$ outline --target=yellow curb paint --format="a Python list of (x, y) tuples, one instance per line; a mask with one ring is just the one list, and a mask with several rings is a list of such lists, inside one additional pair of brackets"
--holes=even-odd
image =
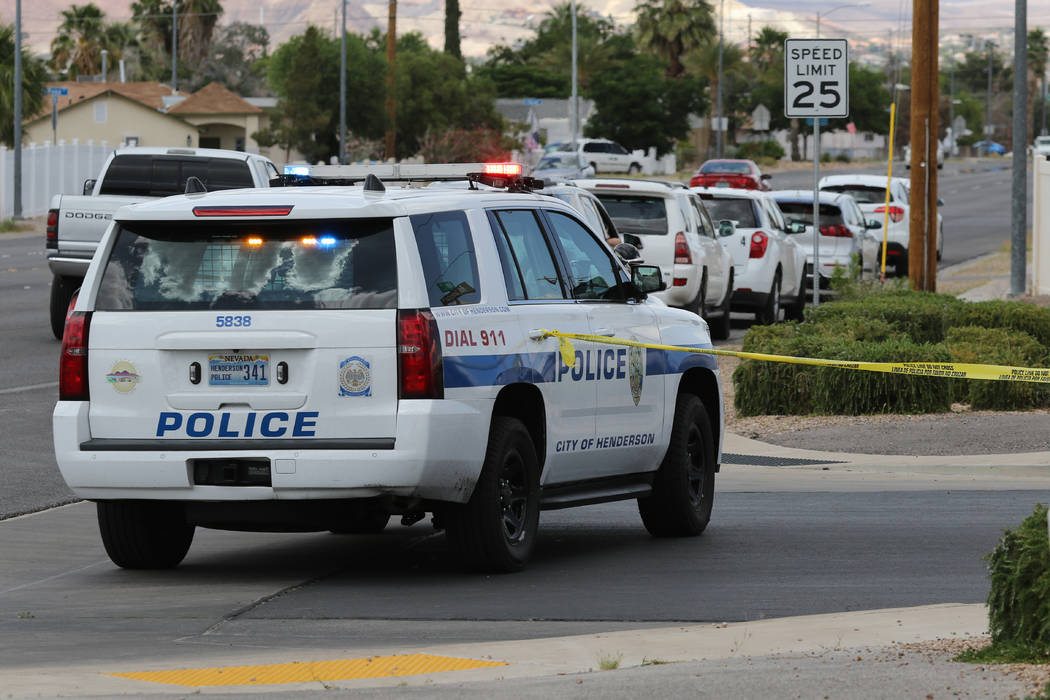
[(573, 367), (575, 363), (575, 351), (570, 340), (681, 352), (708, 354), (718, 356), (730, 356), (745, 359), (904, 375), (1000, 381), (1017, 381), (1043, 383), (1050, 383), (1050, 369), (965, 363), (881, 362), (859, 362), (777, 355), (761, 353), (647, 343), (619, 338), (578, 333), (567, 333), (556, 330), (540, 329), (544, 337), (558, 338), (560, 354), (566, 366)]
[(505, 666), (507, 662), (477, 660), (424, 654), (381, 656), (352, 659), (245, 666), (237, 666), (120, 673), (110, 673), (106, 675), (136, 680), (190, 687), (252, 685), (263, 685), (394, 677)]

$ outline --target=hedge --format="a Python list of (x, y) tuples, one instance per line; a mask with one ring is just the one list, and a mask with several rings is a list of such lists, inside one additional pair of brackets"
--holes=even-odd
[(1047, 534), (1047, 508), (1039, 503), (1033, 512), (1014, 530), (1006, 530), (996, 547), (987, 557), (991, 585), (988, 600), (989, 630), (994, 644), (1016, 644), (1045, 649), (1050, 648), (1050, 545)]
[(1050, 346), (1050, 309), (1030, 304), (997, 300), (964, 304), (953, 312), (947, 321), (954, 326), (979, 326), (985, 328), (995, 328), (1022, 331), (1046, 346)]
[[(1001, 328), (989, 328), (974, 326), (960, 326), (949, 330), (945, 342), (953, 362), (978, 363), (1030, 367), (1048, 367), (1048, 348), (1026, 332)], [(1007, 410), (1050, 406), (1050, 385), (1027, 382), (1005, 382), (981, 380), (953, 380), (953, 389), (956, 400), (969, 403), (974, 410)]]

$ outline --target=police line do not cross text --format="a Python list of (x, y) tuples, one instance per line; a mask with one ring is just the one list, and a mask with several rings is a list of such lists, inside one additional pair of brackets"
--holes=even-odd
[(848, 43), (846, 39), (786, 39), (785, 44), (785, 116), (789, 118), (821, 117), (826, 118), (841, 118), (849, 116), (848, 67)]

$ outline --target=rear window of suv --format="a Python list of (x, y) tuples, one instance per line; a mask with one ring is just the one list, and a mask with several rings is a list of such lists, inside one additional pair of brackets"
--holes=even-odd
[[(777, 202), (787, 221), (797, 221), (809, 226), (813, 223), (812, 219), (813, 207), (812, 202), (781, 202)], [(843, 224), (842, 212), (837, 205), (820, 204), (820, 225), (832, 225)]]
[(721, 198), (710, 195), (700, 195), (712, 219), (716, 221), (728, 219), (736, 221), (739, 228), (757, 228), (762, 225), (758, 222), (752, 200), (738, 197), (727, 198)]
[(668, 231), (667, 208), (667, 199), (659, 196), (631, 195), (595, 192), (615, 224), (618, 232), (648, 235), (666, 235)]
[(358, 219), (337, 221), (227, 222), (202, 224), (195, 222), (126, 222), (121, 226), (102, 274), (95, 308), (101, 311), (150, 310), (329, 309), (394, 309), (397, 302), (397, 280), (392, 221), (388, 219)]
[(209, 191), (242, 188), (250, 188), (254, 185), (247, 161), (230, 158), (213, 158), (143, 155), (120, 155), (114, 157), (106, 171), (100, 189), (101, 195), (114, 195), (160, 197), (184, 193), (186, 180), (191, 176), (198, 177)]
[(823, 191), (848, 194), (854, 198), (858, 204), (884, 204), (886, 197), (886, 187), (858, 185), (833, 185), (820, 188)]

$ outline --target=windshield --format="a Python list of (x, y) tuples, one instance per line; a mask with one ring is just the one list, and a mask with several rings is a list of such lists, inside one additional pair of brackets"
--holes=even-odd
[[(812, 202), (782, 202), (777, 202), (787, 221), (797, 221), (811, 227), (813, 222), (812, 218), (813, 206)], [(837, 225), (843, 223), (842, 215), (839, 206), (820, 204), (820, 220), (821, 226), (828, 225)]]
[(739, 228), (757, 228), (761, 226), (757, 219), (752, 200), (743, 198), (720, 198), (709, 195), (700, 195), (712, 219), (716, 221), (726, 219), (736, 221)]
[(578, 158), (576, 154), (566, 154), (562, 155), (553, 155), (542, 158), (537, 167), (537, 170), (548, 169), (572, 169), (578, 167)]
[(849, 194), (855, 199), (858, 204), (885, 204), (886, 195), (886, 191), (885, 187), (850, 184), (851, 185), (837, 185), (825, 186), (820, 189), (826, 191)]
[(1042, 137), (1038, 137), (1035, 142), (1038, 145), (1050, 145), (1050, 136), (1046, 136)]
[(661, 197), (638, 195), (626, 195), (595, 192), (615, 224), (618, 232), (648, 235), (666, 235), (668, 231), (666, 200)]
[(740, 174), (751, 175), (751, 169), (748, 163), (721, 161), (711, 161), (704, 164), (699, 171), (702, 173), (719, 173)]
[(338, 221), (230, 222), (130, 222), (122, 225), (103, 271), (96, 307), (100, 311), (140, 310), (335, 309), (360, 308), (381, 309), (396, 308), (396, 273), (392, 221), (388, 218)]

